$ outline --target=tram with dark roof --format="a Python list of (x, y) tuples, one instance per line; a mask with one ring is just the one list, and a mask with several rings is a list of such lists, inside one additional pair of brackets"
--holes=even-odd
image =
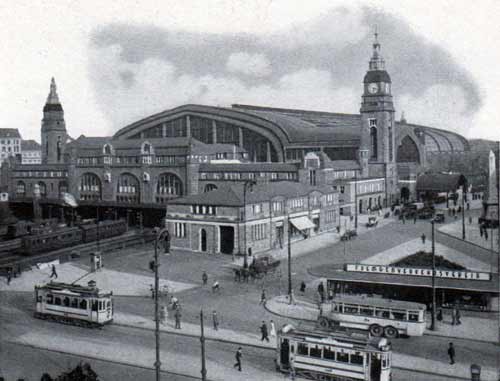
[(45, 320), (50, 320), (66, 324), (88, 327), (100, 327), (113, 321), (113, 303), (112, 292), (104, 292), (95, 287), (95, 282), (90, 281), (88, 286), (84, 286), (75, 284), (69, 284), (58, 282), (51, 282), (42, 286), (35, 286), (35, 317)]
[(278, 331), (277, 340), (277, 370), (288, 373), (294, 372), (298, 376), (308, 379), (326, 381), (352, 381), (356, 380), (373, 381), (391, 381), (391, 359), (392, 353), (390, 343), (384, 338), (376, 338), (354, 332), (350, 334), (343, 332), (328, 332), (315, 329), (297, 329), (288, 324)]

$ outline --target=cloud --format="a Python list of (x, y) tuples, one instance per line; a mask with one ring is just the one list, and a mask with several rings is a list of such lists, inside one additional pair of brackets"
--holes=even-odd
[(271, 71), (271, 65), (269, 61), (266, 56), (260, 53), (251, 54), (246, 52), (237, 52), (230, 55), (227, 61), (226, 67), (229, 72), (236, 73), (241, 73), (249, 76), (262, 77), (269, 75)]
[(188, 103), (228, 106), (234, 103), (248, 103), (257, 105), (351, 113), (359, 113), (363, 77), (367, 69), (373, 40), (368, 27), (376, 22), (380, 32), (379, 38), (388, 71), (391, 76), (393, 93), (398, 113), (403, 109), (411, 122), (464, 132), (470, 120), (483, 104), (477, 86), (468, 72), (442, 48), (432, 44), (415, 34), (405, 22), (391, 15), (368, 8), (343, 8), (334, 8), (303, 24), (293, 26), (265, 36), (197, 33), (140, 25), (110, 24), (95, 30), (90, 43), (89, 73), (98, 103), (115, 130), (127, 124), (156, 112)]

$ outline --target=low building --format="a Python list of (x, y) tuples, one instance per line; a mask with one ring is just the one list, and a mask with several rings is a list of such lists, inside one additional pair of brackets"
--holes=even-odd
[(9, 157), (14, 157), (21, 153), (21, 136), (18, 129), (10, 128), (0, 128), (0, 164), (5, 161)]
[(310, 236), (334, 229), (339, 225), (338, 193), (329, 186), (311, 186), (295, 182), (257, 183), (223, 184), (217, 189), (204, 193), (171, 200), (167, 209), (166, 224), (171, 234), (171, 248), (198, 252), (236, 254), (264, 252), (271, 249), (285, 247), (289, 232), (292, 240), (304, 239)]
[(41, 155), (41, 145), (34, 140), (21, 140), (21, 164), (41, 164), (42, 160)]

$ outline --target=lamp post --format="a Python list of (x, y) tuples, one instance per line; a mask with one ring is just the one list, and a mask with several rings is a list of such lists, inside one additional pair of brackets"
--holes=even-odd
[(289, 213), (287, 217), (288, 241), (288, 246), (287, 250), (288, 254), (288, 286), (289, 304), (293, 304), (293, 294), (292, 281), (291, 260), (292, 259), (291, 252), (291, 226)]
[(434, 331), (436, 327), (435, 328), (436, 306), (436, 300), (435, 277), (436, 270), (435, 259), (435, 223), (434, 219), (431, 220), (431, 224), (432, 230), (431, 229), (432, 249), (432, 302), (431, 321), (431, 325), (430, 330)]
[(205, 349), (204, 325), (203, 310), (200, 310), (200, 320), (201, 334), (200, 338), (201, 346), (201, 377), (202, 381), (206, 381), (207, 370), (206, 370)]
[(354, 203), (355, 203), (354, 209), (355, 213), (355, 230), (357, 230), (358, 226), (358, 211), (357, 188), (357, 170), (355, 170), (354, 187), (354, 195), (355, 199)]
[(161, 363), (160, 360), (160, 330), (159, 307), (159, 275), (158, 271), (159, 267), (158, 242), (163, 238), (166, 242), (165, 254), (169, 252), (169, 246), (170, 236), (167, 228), (163, 228), (158, 231), (155, 238), (154, 253), (154, 261), (155, 283), (154, 293), (155, 311), (155, 326), (156, 356), (156, 360), (154, 364), (156, 372), (156, 381), (160, 380)]
[(244, 181), (243, 192), (243, 217), (244, 239), (244, 268), (248, 268), (247, 247), (247, 238), (246, 219), (246, 199), (247, 187), (251, 187), (255, 185), (257, 183), (253, 180), (246, 180)]
[(461, 205), (462, 209), (462, 239), (464, 240), (466, 239), (465, 228), (465, 206), (464, 208), (465, 200), (465, 196), (466, 190), (465, 185), (462, 185), (462, 201)]

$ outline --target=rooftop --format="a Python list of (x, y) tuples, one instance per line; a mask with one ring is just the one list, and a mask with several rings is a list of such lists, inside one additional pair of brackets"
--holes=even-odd
[(37, 151), (41, 150), (41, 145), (37, 142), (34, 140), (22, 140), (21, 143), (21, 150), (24, 151)]
[(12, 128), (0, 128), (0, 138), (21, 138), (21, 136), (18, 129)]

